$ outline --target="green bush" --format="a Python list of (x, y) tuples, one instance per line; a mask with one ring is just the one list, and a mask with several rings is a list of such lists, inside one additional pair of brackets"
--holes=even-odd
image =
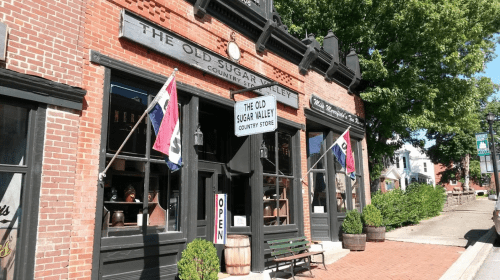
[(372, 203), (382, 214), (383, 220), (382, 224), (390, 229), (410, 224), (418, 224), (421, 220), (439, 215), (443, 208), (446, 198), (446, 192), (444, 188), (440, 186), (433, 187), (432, 185), (416, 183), (412, 183), (407, 187), (406, 192), (398, 189), (385, 193), (378, 192), (373, 194), (372, 199)]
[(382, 215), (379, 209), (378, 209), (374, 206), (371, 203), (364, 208), (361, 216), (363, 224), (367, 226), (371, 226), (380, 227), (382, 224)]
[(344, 233), (351, 234), (361, 234), (363, 226), (361, 220), (361, 216), (357, 209), (355, 209), (348, 212), (347, 213), (346, 217), (342, 224), (342, 228)]
[(178, 263), (179, 278), (183, 280), (207, 280), (218, 279), (218, 274), (220, 266), (216, 249), (212, 243), (203, 239), (195, 239), (187, 245), (187, 248), (182, 253), (182, 257)]

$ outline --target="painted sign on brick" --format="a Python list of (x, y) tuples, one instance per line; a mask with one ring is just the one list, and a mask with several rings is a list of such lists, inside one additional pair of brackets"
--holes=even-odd
[[(272, 81), (218, 54), (196, 44), (169, 31), (164, 28), (138, 16), (126, 10), (122, 10), (121, 19), (120, 37), (125, 38), (142, 45), (199, 69), (200, 70), (237, 85), (247, 88), (268, 84)], [(281, 85), (277, 85), (256, 90), (254, 92), (263, 95), (272, 95), (276, 97), (277, 101), (294, 108), (298, 109), (298, 93), (295, 92)]]

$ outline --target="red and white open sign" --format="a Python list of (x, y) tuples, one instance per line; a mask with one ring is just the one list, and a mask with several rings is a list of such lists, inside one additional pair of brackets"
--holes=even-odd
[(226, 218), (227, 208), (226, 204), (227, 198), (227, 194), (215, 194), (215, 208), (214, 231), (214, 244), (226, 244)]

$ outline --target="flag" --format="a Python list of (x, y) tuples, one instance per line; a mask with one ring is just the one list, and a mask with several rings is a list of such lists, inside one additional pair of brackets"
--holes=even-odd
[(349, 128), (336, 140), (332, 147), (332, 151), (339, 162), (346, 171), (346, 173), (350, 173), (355, 171), (353, 154), (352, 153), (350, 139)]
[(168, 157), (167, 164), (172, 171), (177, 170), (182, 165), (180, 127), (178, 109), (178, 103), (175, 77), (170, 77), (154, 99), (158, 102), (150, 112), (149, 116), (153, 125), (154, 130), (157, 136), (152, 148), (169, 156)]

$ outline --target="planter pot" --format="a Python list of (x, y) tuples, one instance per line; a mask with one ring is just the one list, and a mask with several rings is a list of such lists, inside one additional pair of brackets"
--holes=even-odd
[(366, 234), (349, 234), (343, 233), (343, 246), (345, 249), (349, 249), (352, 251), (363, 251), (365, 250), (366, 240)]
[(365, 227), (366, 237), (366, 241), (369, 242), (384, 242), (385, 240), (385, 234), (386, 228), (383, 226), (379, 227), (371, 226), (367, 226)]

